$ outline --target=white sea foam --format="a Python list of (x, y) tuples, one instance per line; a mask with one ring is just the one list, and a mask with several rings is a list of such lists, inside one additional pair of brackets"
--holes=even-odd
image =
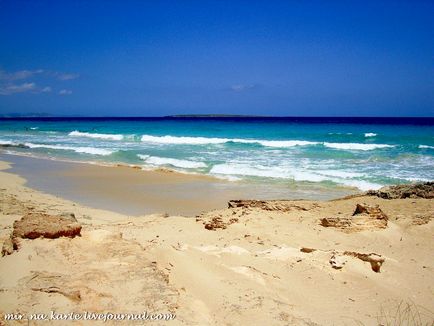
[(35, 130), (39, 129), (39, 127), (30, 127), (31, 130)]
[[(326, 179), (334, 182), (340, 184), (358, 188), (363, 191), (370, 190), (370, 189), (374, 190), (378, 189), (382, 187), (382, 185), (377, 184), (355, 178), (360, 178), (364, 176), (362, 173), (336, 170), (315, 170), (315, 174), (317, 173), (326, 177)], [(310, 180), (304, 179), (304, 180), (309, 181), (315, 181), (312, 177)]]
[(341, 182), (337, 182), (348, 186), (349, 186), (357, 188), (363, 191), (372, 190), (377, 190), (384, 186), (382, 185), (373, 183), (362, 180), (358, 180), (350, 179), (348, 180), (342, 180)]
[(413, 182), (429, 182), (434, 180), (426, 178), (420, 177), (406, 177), (403, 179)]
[(324, 146), (330, 148), (344, 150), (364, 150), (362, 151), (373, 150), (383, 148), (390, 148), (394, 147), (393, 145), (381, 144), (373, 144), (353, 143), (334, 143), (324, 142)]
[(382, 148), (387, 148), (394, 147), (393, 145), (381, 144), (346, 143), (336, 143), (296, 140), (271, 140), (251, 139), (229, 138), (194, 137), (180, 136), (172, 136), (168, 135), (164, 136), (158, 136), (144, 135), (140, 138), (142, 142), (156, 143), (161, 144), (184, 145), (197, 145), (218, 144), (222, 144), (231, 142), (235, 143), (252, 144), (259, 144), (266, 147), (285, 148), (300, 146), (310, 146), (322, 144), (327, 147), (336, 149), (347, 150), (372, 150)]
[(147, 142), (163, 144), (178, 144), (195, 145), (216, 144), (220, 144), (230, 141), (226, 138), (218, 138), (196, 137), (187, 137), (181, 136), (181, 137), (165, 135), (167, 136), (158, 136), (144, 135), (140, 138), (142, 142)]
[(109, 150), (105, 149), (89, 147), (75, 147), (77, 148), (72, 148), (70, 149), (76, 151), (74, 152), (90, 154), (95, 155), (99, 155), (106, 156), (111, 155), (114, 151)]
[(214, 175), (220, 179), (231, 181), (234, 181), (232, 182), (243, 180), (239, 177), (237, 177), (233, 175)]
[(105, 149), (90, 147), (76, 147), (70, 146), (56, 145), (40, 144), (28, 143), (24, 143), (23, 145), (30, 148), (45, 148), (49, 149), (66, 150), (74, 151), (78, 153), (82, 153), (94, 155), (101, 155), (105, 156), (110, 155), (114, 152), (113, 151)]
[(235, 175), (250, 176), (262, 177), (277, 178), (292, 178), (284, 169), (277, 167), (266, 167), (258, 165), (259, 166), (250, 166), (246, 164), (236, 163), (226, 163), (224, 164), (220, 164), (214, 165), (210, 171), (211, 174)]
[(259, 141), (255, 141), (264, 146), (269, 147), (286, 147), (303, 146), (307, 146), (320, 144), (319, 142), (303, 141), (294, 140), (282, 141), (273, 141), (261, 140), (257, 140)]
[(315, 173), (321, 174), (322, 175), (329, 176), (346, 179), (349, 178), (356, 178), (361, 177), (364, 175), (363, 174), (355, 172), (351, 172), (338, 170), (315, 170)]
[(359, 188), (361, 190), (378, 189), (383, 186), (381, 185), (354, 178), (363, 176), (359, 173), (340, 171), (309, 171), (297, 169), (292, 169), (280, 167), (250, 166), (246, 164), (237, 163), (220, 164), (215, 165), (209, 173), (219, 175), (231, 175), (275, 178), (286, 179), (291, 179), (295, 181), (317, 182), (328, 181), (334, 182), (338, 184)]
[(368, 133), (365, 133), (364, 136), (367, 137), (374, 137), (378, 135), (375, 133), (370, 133), (372, 132)]
[(16, 146), (19, 144), (17, 143), (12, 141), (6, 140), (0, 140), (0, 145), (5, 145)]
[(306, 171), (303, 171), (295, 169), (293, 170), (288, 168), (280, 167), (270, 167), (258, 165), (250, 166), (246, 164), (236, 163), (229, 163), (225, 164), (220, 164), (213, 166), (210, 172), (212, 174), (235, 175), (272, 178), (288, 179), (292, 179), (296, 181), (302, 181), (319, 182), (323, 181), (330, 180), (330, 177)]
[(98, 139), (113, 140), (121, 140), (125, 137), (123, 135), (115, 134), (105, 134), (95, 133), (81, 132), (76, 130), (69, 133), (69, 136), (80, 137), (85, 137)]
[(198, 162), (187, 160), (176, 159), (172, 158), (160, 157), (138, 154), (140, 155), (137, 156), (146, 161), (146, 163), (154, 165), (171, 165), (175, 167), (184, 168), (204, 168), (208, 165), (202, 162)]
[(164, 136), (158, 136), (144, 135), (140, 138), (142, 142), (146, 142), (162, 144), (170, 144), (177, 145), (181, 144), (186, 145), (197, 145), (218, 144), (222, 144), (232, 142), (236, 143), (253, 144), (257, 143), (267, 147), (284, 147), (303, 146), (320, 144), (316, 142), (293, 140), (268, 140), (252, 139), (230, 138), (197, 137), (177, 136), (172, 136), (168, 135)]
[(424, 145), (419, 145), (418, 148), (423, 149), (434, 149), (434, 146)]
[(140, 159), (144, 160), (148, 159), (150, 156), (150, 155), (139, 154), (137, 155)]
[(330, 177), (331, 176), (326, 176), (311, 172), (297, 170), (293, 172), (293, 179), (296, 181), (303, 181), (314, 182), (331, 181), (335, 181), (334, 178)]

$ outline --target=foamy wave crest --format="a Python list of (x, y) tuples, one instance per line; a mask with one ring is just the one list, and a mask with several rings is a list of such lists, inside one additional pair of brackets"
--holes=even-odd
[(226, 164), (220, 164), (214, 165), (210, 171), (211, 174), (235, 175), (250, 176), (258, 177), (281, 178), (290, 178), (291, 176), (283, 169), (278, 167), (250, 166), (246, 164), (228, 163)]
[(364, 136), (367, 137), (374, 137), (378, 135), (375, 133), (365, 133)]
[(35, 130), (39, 129), (39, 127), (30, 127), (31, 130)]
[(302, 146), (313, 145), (320, 144), (316, 142), (293, 140), (285, 140), (281, 141), (269, 140), (245, 139), (233, 138), (222, 138), (200, 137), (174, 136), (158, 136), (144, 135), (140, 138), (142, 142), (146, 142), (163, 144), (184, 145), (197, 145), (218, 144), (222, 144), (231, 142), (235, 143), (254, 144), (259, 144), (263, 146), (270, 147), (285, 147)]
[(373, 150), (383, 148), (390, 148), (394, 147), (393, 145), (381, 144), (373, 144), (353, 143), (332, 143), (324, 142), (324, 146), (330, 148), (344, 150), (364, 150), (362, 151)]
[(226, 143), (231, 139), (223, 138), (218, 138), (196, 137), (189, 137), (179, 136), (181, 137), (165, 135), (167, 136), (158, 136), (144, 135), (140, 138), (142, 142), (147, 142), (163, 144), (173, 144), (180, 145), (178, 144), (193, 145), (218, 144)]
[(29, 148), (45, 148), (49, 149), (66, 150), (74, 151), (78, 153), (82, 153), (94, 155), (101, 155), (105, 156), (110, 155), (114, 152), (113, 151), (105, 149), (89, 147), (77, 147), (58, 145), (35, 144), (33, 144), (35, 143), (24, 143), (23, 145)]
[(251, 166), (244, 164), (238, 164), (236, 163), (232, 164), (220, 164), (213, 166), (210, 172), (212, 174), (235, 175), (247, 176), (260, 177), (272, 178), (291, 179), (298, 181), (305, 181), (318, 182), (325, 181), (331, 179), (329, 177), (304, 171), (290, 171), (289, 169), (280, 167), (268, 167), (259, 165), (255, 166)]
[(338, 170), (315, 170), (315, 172), (322, 175), (340, 178), (346, 179), (349, 178), (356, 178), (361, 177), (364, 175), (363, 174), (355, 172), (351, 172)]
[(373, 183), (362, 180), (343, 180), (339, 182), (336, 183), (339, 183), (349, 186), (357, 188), (363, 191), (372, 190), (377, 190), (384, 186), (382, 185)]
[(363, 176), (359, 173), (340, 171), (317, 171), (313, 172), (307, 171), (301, 171), (298, 169), (291, 170), (287, 168), (277, 167), (254, 166), (250, 166), (246, 164), (235, 163), (231, 164), (221, 164), (215, 165), (209, 173), (219, 175), (242, 176), (263, 177), (270, 178), (291, 179), (295, 181), (320, 182), (325, 181), (330, 181), (339, 184), (358, 188), (363, 191), (371, 189), (379, 189), (383, 185), (372, 183), (362, 180), (353, 179), (353, 178)]
[(319, 142), (303, 141), (294, 140), (282, 141), (272, 141), (260, 140), (256, 140), (258, 141), (254, 141), (264, 146), (269, 147), (285, 147), (304, 146), (315, 145), (320, 144)]
[(434, 180), (426, 178), (420, 177), (406, 177), (403, 179), (413, 182), (430, 182)]
[(198, 168), (204, 168), (208, 166), (205, 163), (186, 160), (176, 159), (171, 158), (159, 157), (138, 154), (138, 157), (145, 161), (149, 164), (161, 166), (159, 165), (170, 165), (175, 167), (191, 169)]
[(434, 146), (424, 145), (419, 145), (418, 148), (421, 149), (434, 149)]
[(98, 139), (113, 140), (121, 140), (125, 137), (123, 135), (113, 134), (102, 134), (96, 133), (80, 132), (76, 130), (69, 133), (69, 136), (80, 137), (85, 137)]
[(18, 146), (19, 144), (15, 142), (6, 140), (0, 140), (0, 145), (3, 146)]

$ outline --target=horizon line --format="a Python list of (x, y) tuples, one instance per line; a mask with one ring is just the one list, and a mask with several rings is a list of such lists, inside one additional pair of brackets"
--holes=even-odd
[(45, 119), (68, 118), (74, 119), (75, 118), (121, 118), (125, 119), (132, 118), (310, 118), (339, 118), (354, 119), (352, 118), (361, 119), (373, 118), (380, 119), (400, 119), (404, 118), (421, 119), (434, 119), (434, 116), (324, 116), (320, 115), (316, 116), (300, 116), (296, 115), (292, 116), (290, 115), (286, 116), (278, 115), (243, 115), (221, 114), (180, 114), (156, 116), (148, 115), (150, 116), (130, 115), (121, 116), (115, 115), (74, 115), (56, 115), (31, 113), (23, 114), (16, 114), (11, 113), (0, 115), (0, 119)]

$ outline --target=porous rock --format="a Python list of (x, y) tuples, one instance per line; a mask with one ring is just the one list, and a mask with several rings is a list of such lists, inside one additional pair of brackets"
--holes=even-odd
[(385, 199), (396, 199), (415, 198), (419, 198), (434, 199), (434, 182), (425, 182), (423, 183), (407, 184), (401, 185), (389, 186), (383, 187), (378, 190), (369, 190), (365, 195), (376, 196)]
[(388, 219), (387, 215), (378, 206), (372, 206), (364, 204), (357, 204), (355, 210), (351, 216), (333, 217), (328, 217), (320, 219), (320, 225), (324, 227), (334, 227), (342, 230), (348, 232), (360, 231), (364, 230), (375, 229), (382, 229), (387, 227)]
[(345, 264), (347, 261), (346, 257), (342, 255), (337, 254), (333, 254), (329, 261), (329, 262), (334, 269), (342, 269)]
[(29, 213), (21, 218), (20, 220), (14, 222), (13, 227), (14, 229), (12, 234), (12, 238), (18, 237), (20, 238), (35, 239), (40, 237), (54, 239), (62, 236), (67, 237), (74, 237), (80, 235), (82, 226), (71, 216), (51, 215), (40, 213)]
[(292, 202), (288, 200), (230, 200), (228, 203), (228, 208), (257, 208), (262, 210), (271, 211), (290, 212), (288, 211), (297, 210), (306, 211), (310, 209), (308, 208), (297, 205)]
[(73, 213), (69, 213), (62, 215), (50, 215), (42, 213), (28, 213), (19, 220), (15, 221), (13, 225), (13, 231), (9, 238), (4, 243), (2, 249), (2, 256), (8, 255), (12, 254), (14, 250), (18, 250), (20, 246), (20, 239), (27, 239), (46, 238), (53, 239), (61, 237), (71, 237), (80, 236), (82, 227), (77, 221)]

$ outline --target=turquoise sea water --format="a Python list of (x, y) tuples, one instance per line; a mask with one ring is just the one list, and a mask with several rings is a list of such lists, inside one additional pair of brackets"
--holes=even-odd
[(184, 172), (207, 174), (231, 180), (247, 180), (264, 183), (295, 184), (319, 184), (329, 187), (355, 187), (362, 190), (379, 188), (383, 185), (434, 180), (434, 119), (401, 119), (289, 118), (217, 118), (191, 119), (187, 118), (73, 119), (47, 119), (0, 119), (0, 145), (3, 151), (62, 160), (85, 161), (104, 164), (121, 163), (139, 165), (146, 169), (164, 167)]

